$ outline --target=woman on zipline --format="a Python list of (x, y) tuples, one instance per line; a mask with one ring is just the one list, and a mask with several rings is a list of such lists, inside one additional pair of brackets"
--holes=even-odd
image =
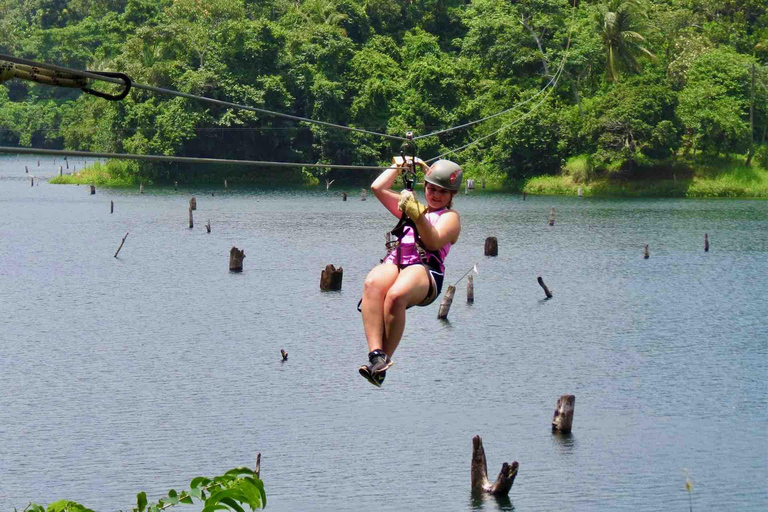
[(370, 271), (365, 280), (361, 307), (364, 328), (369, 350), (369, 364), (359, 367), (360, 374), (379, 388), (386, 377), (386, 371), (392, 364), (391, 358), (401, 339), (405, 325), (406, 309), (412, 306), (426, 306), (432, 303), (441, 292), (444, 275), (444, 261), (452, 245), (457, 242), (461, 230), (459, 213), (451, 209), (453, 197), (460, 188), (462, 177), (461, 167), (450, 160), (439, 160), (429, 167), (417, 157), (415, 163), (424, 170), (426, 206), (420, 203), (409, 189), (399, 194), (391, 189), (396, 179), (410, 162), (403, 162), (402, 158), (396, 158), (395, 163), (378, 177), (371, 186), (371, 190), (385, 208), (401, 221), (393, 231), (398, 237), (398, 243), (380, 263)]

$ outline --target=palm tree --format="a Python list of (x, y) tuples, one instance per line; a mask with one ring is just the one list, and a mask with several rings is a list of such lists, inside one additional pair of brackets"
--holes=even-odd
[(600, 16), (598, 20), (602, 34), (602, 38), (606, 53), (606, 70), (610, 78), (617, 83), (619, 79), (619, 72), (621, 68), (637, 73), (641, 68), (638, 57), (644, 54), (652, 58), (656, 56), (643, 46), (646, 42), (645, 37), (640, 33), (645, 27), (641, 20), (642, 16), (639, 12), (639, 3), (635, 0), (610, 0), (600, 8)]

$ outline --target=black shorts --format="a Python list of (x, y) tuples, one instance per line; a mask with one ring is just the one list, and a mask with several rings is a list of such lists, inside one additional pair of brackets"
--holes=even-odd
[(420, 303), (416, 304), (416, 306), (427, 306), (436, 300), (442, 290), (444, 275), (439, 269), (425, 264), (421, 264), (427, 272), (429, 280), (429, 288), (426, 298)]

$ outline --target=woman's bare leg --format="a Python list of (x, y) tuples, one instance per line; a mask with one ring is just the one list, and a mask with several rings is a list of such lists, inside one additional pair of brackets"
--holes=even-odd
[(374, 267), (367, 276), (364, 283), (363, 300), (361, 307), (365, 334), (368, 342), (369, 352), (383, 348), (385, 337), (384, 310), (384, 303), (387, 293), (398, 278), (399, 270), (396, 265), (386, 263)]
[(429, 290), (429, 278), (425, 267), (421, 265), (412, 265), (401, 270), (396, 280), (387, 292), (383, 302), (383, 313), (384, 334), (382, 349), (391, 358), (403, 335), (405, 325), (406, 307), (421, 303), (427, 295)]

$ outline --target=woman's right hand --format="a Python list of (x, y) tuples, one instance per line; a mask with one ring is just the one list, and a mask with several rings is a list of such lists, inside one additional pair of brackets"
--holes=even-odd
[(415, 161), (415, 164), (425, 171), (428, 169), (428, 165), (424, 161), (417, 157), (405, 157), (405, 159), (401, 156), (393, 156), (392, 161), (401, 171), (406, 163), (409, 167), (411, 162)]

